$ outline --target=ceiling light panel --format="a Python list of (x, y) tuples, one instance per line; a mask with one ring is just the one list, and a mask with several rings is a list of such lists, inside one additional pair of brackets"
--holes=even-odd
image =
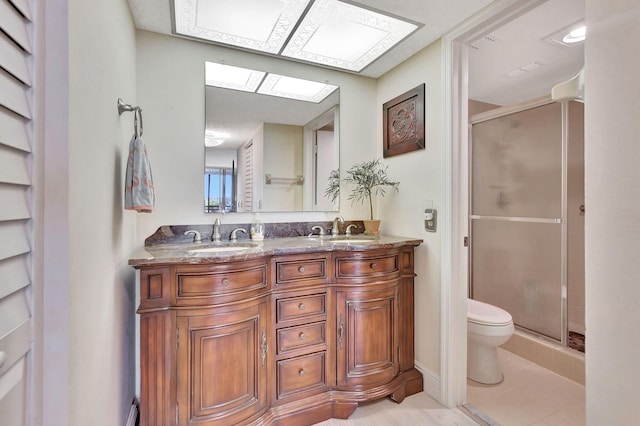
[(278, 75), (269, 73), (256, 93), (287, 98), (304, 101), (319, 103), (338, 88), (338, 86), (327, 84), (301, 79)]
[(282, 52), (282, 55), (291, 58), (359, 72), (418, 28), (418, 25), (376, 12), (336, 0), (316, 0), (307, 13)]
[(586, 31), (585, 23), (581, 20), (561, 29), (546, 37), (543, 40), (550, 43), (565, 46), (567, 47), (580, 46), (585, 39)]
[(255, 92), (260, 83), (264, 77), (265, 72), (238, 67), (209, 62), (205, 62), (205, 79), (206, 85), (249, 92)]
[(310, 0), (259, 0), (174, 0), (175, 26), (175, 32), (179, 34), (235, 46), (274, 54), (278, 54), (307, 6)]

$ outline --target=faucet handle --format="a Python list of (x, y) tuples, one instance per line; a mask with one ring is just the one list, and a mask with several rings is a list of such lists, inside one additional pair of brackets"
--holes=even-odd
[(236, 228), (230, 232), (230, 241), (235, 242), (238, 240), (237, 236), (237, 232), (241, 232), (246, 234), (246, 230), (243, 228)]
[(348, 236), (350, 236), (352, 233), (351, 229), (355, 229), (358, 227), (354, 224), (351, 224), (346, 227), (345, 234)]
[(321, 226), (317, 225), (314, 226), (312, 226), (311, 231), (311, 232), (309, 235), (310, 237), (317, 234), (314, 234), (314, 231), (317, 230), (319, 231), (317, 235), (322, 236), (326, 235), (324, 230)]
[(201, 235), (199, 231), (193, 230), (189, 230), (184, 232), (184, 235), (188, 235), (193, 234), (194, 236), (193, 241), (194, 243), (198, 243), (202, 242)]

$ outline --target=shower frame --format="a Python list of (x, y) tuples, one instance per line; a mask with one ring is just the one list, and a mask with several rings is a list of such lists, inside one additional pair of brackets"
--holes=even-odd
[[(560, 301), (560, 340), (515, 324), (517, 328), (554, 342), (558, 342), (563, 346), (567, 346), (568, 342), (569, 321), (568, 310), (568, 185), (569, 107), (570, 100), (564, 100), (560, 102), (553, 101), (550, 96), (544, 96), (520, 103), (508, 106), (496, 108), (470, 117), (468, 129), (468, 153), (470, 160), (468, 164), (468, 203), (469, 208), (468, 219), (468, 226), (472, 246), (474, 241), (474, 229), (473, 222), (479, 220), (495, 220), (513, 222), (560, 224)], [(474, 125), (499, 118), (551, 104), (561, 103), (561, 185), (560, 218), (510, 217), (491, 217), (473, 214), (473, 137), (472, 130)], [(469, 297), (473, 297), (473, 251), (470, 246), (468, 259), (469, 263), (468, 272), (468, 291)]]

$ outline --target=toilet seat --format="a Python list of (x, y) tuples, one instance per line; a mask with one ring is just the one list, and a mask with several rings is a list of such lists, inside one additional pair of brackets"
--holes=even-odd
[(498, 307), (472, 299), (468, 299), (467, 319), (468, 321), (479, 325), (488, 326), (505, 326), (513, 323), (512, 316), (504, 310)]

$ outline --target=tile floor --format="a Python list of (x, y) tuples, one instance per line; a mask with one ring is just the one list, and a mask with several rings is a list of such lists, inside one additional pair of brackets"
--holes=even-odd
[[(480, 411), (480, 417), (486, 416), (488, 425), (515, 426), (580, 426), (585, 425), (585, 387), (537, 365), (506, 350), (499, 349), (500, 362), (505, 374), (505, 380), (497, 385), (483, 385), (468, 381), (467, 398), (472, 407)], [(316, 426), (405, 426), (476, 426), (481, 423), (474, 420), (458, 409), (446, 409), (424, 392), (405, 398), (401, 405), (387, 399), (361, 404), (348, 420), (331, 419), (317, 424)]]
[(473, 406), (479, 409), (496, 423), (505, 426), (522, 426), (526, 425), (545, 426), (585, 426), (585, 387), (499, 347), (498, 352), (505, 378), (503, 382), (497, 385), (482, 385), (468, 380), (467, 393), (467, 400)]
[(380, 400), (361, 404), (351, 416), (346, 420), (332, 419), (316, 424), (316, 426), (414, 426), (477, 426), (477, 423), (460, 410), (456, 409), (447, 409), (434, 400), (424, 392), (407, 397), (400, 405), (387, 398)]

